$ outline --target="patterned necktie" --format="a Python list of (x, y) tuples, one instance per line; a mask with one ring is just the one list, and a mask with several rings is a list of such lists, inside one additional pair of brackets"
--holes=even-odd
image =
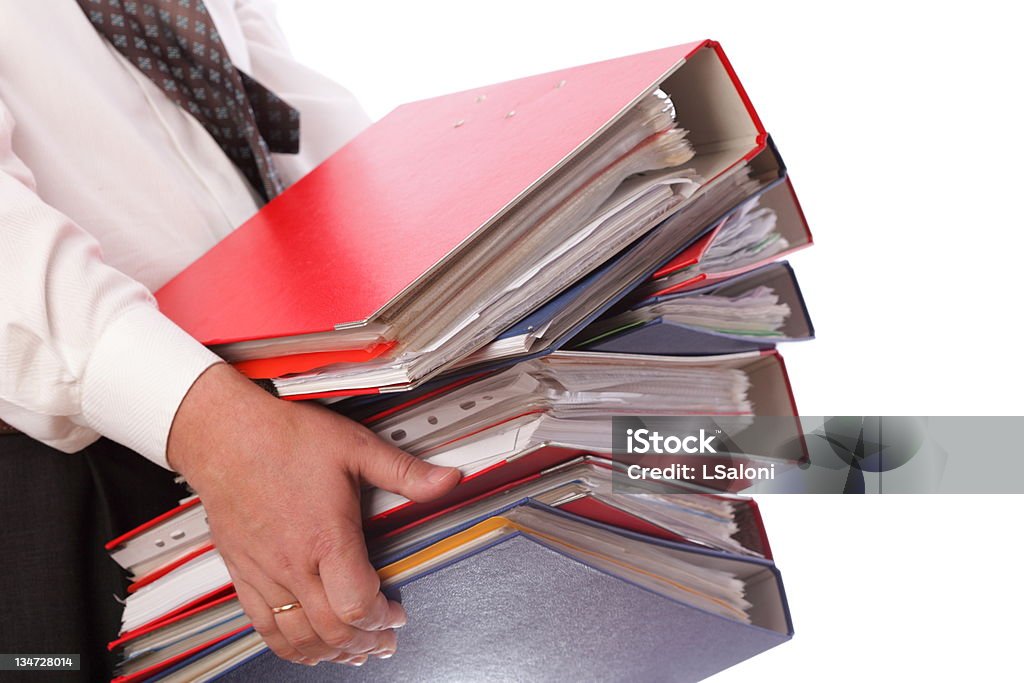
[(232, 64), (203, 0), (77, 0), (95, 28), (123, 55), (202, 125), (265, 200), (273, 198), (284, 188), (269, 153), (296, 153), (299, 148), (299, 112)]

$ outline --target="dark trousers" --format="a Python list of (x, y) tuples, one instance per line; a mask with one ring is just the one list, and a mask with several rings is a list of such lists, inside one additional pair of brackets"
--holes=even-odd
[(2, 681), (110, 680), (113, 662), (106, 645), (119, 631), (121, 607), (114, 596), (125, 596), (125, 574), (108, 556), (103, 545), (112, 538), (173, 507), (187, 492), (173, 481), (173, 474), (105, 438), (74, 455), (59, 452), (23, 435), (0, 435), (0, 653), (25, 654), (81, 654), (82, 671), (71, 673), (39, 672), (0, 672)]

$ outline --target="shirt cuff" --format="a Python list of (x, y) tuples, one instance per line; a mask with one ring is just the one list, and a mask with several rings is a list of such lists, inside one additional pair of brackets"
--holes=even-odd
[(82, 414), (88, 426), (103, 435), (128, 447), (169, 470), (166, 455), (169, 432), (178, 407), (196, 379), (208, 368), (222, 360), (179, 328), (153, 306), (141, 305), (127, 310), (108, 326), (90, 356), (81, 386)]

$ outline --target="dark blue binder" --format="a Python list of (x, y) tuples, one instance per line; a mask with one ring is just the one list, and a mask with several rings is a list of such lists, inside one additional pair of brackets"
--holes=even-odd
[[(399, 651), (391, 660), (372, 660), (359, 669), (327, 665), (312, 667), (288, 663), (267, 652), (225, 674), (222, 681), (426, 681), (430, 680), (629, 681), (698, 681), (792, 638), (793, 630), (780, 574), (771, 561), (747, 558), (617, 531), (621, 534), (678, 551), (747, 578), (752, 624), (741, 623), (666, 597), (568, 556), (556, 546), (518, 531), (395, 588), (393, 597), (400, 599), (409, 614), (409, 625), (399, 631)], [(552, 515), (575, 516), (546, 508)]]
[(701, 294), (717, 294), (733, 296), (760, 285), (770, 286), (790, 308), (791, 312), (779, 336), (760, 337), (715, 331), (674, 322), (660, 317), (622, 330), (595, 337), (585, 329), (569, 343), (570, 347), (579, 350), (626, 353), (641, 353), (661, 355), (714, 355), (743, 352), (773, 348), (779, 342), (808, 340), (814, 337), (813, 325), (797, 281), (788, 262), (775, 262), (725, 281), (675, 294), (651, 298), (635, 303), (631, 309), (655, 303), (683, 298)]

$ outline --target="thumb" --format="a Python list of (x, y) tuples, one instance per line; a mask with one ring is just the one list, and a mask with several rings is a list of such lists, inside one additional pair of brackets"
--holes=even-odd
[(381, 444), (381, 448), (366, 452), (359, 464), (359, 474), (364, 480), (377, 487), (396, 493), (417, 502), (426, 502), (437, 498), (452, 490), (461, 478), (461, 474), (457, 468), (435, 466), (389, 445)]

